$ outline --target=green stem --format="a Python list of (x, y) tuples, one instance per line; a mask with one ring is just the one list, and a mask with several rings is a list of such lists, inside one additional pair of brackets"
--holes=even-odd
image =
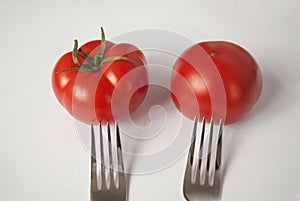
[(69, 68), (67, 69), (66, 69), (56, 72), (58, 74), (65, 72), (72, 71), (78, 71), (81, 69), (79, 68)]
[(90, 63), (93, 61), (93, 58), (83, 51), (82, 50), (80, 47), (78, 50), (78, 54), (79, 53), (85, 57)]
[[(72, 53), (72, 58), (74, 63), (80, 67), (78, 68), (70, 68), (57, 72), (58, 73), (66, 72), (71, 71), (90, 72), (94, 72), (99, 71), (104, 63), (112, 61), (123, 60), (132, 62), (136, 64), (140, 64), (138, 61), (127, 57), (121, 56), (113, 56), (105, 58), (104, 57), (105, 50), (106, 46), (106, 41), (104, 31), (102, 26), (101, 29), (101, 40), (100, 53), (96, 54), (94, 58), (90, 56), (86, 53), (80, 49), (78, 49), (78, 42), (75, 38), (74, 43), (74, 45)], [(77, 53), (78, 53), (85, 57), (88, 61), (88, 63), (84, 64), (80, 63), (77, 57)]]
[(75, 38), (74, 43), (74, 47), (73, 48), (72, 55), (73, 61), (76, 65), (81, 66), (81, 65), (77, 58), (77, 54), (78, 50), (77, 52), (78, 48), (78, 42)]
[(89, 67), (82, 67), (80, 68), (70, 68), (62, 70), (58, 72), (57, 73), (57, 74), (70, 71), (74, 71), (85, 72), (96, 72), (97, 70), (97, 69)]
[(100, 66), (101, 66), (105, 63), (110, 61), (123, 60), (129, 61), (134, 63), (139, 64), (139, 62), (133, 59), (127, 57), (119, 56), (112, 56), (110, 57), (105, 58), (101, 61)]
[(104, 33), (103, 27), (101, 27), (101, 42), (100, 51), (94, 58), (93, 64), (96, 66), (100, 64), (98, 63), (101, 63), (102, 59), (103, 59), (106, 46), (105, 34)]
[(102, 57), (99, 59), (102, 59), (103, 58), (106, 46), (106, 41), (104, 31), (102, 26), (101, 28), (101, 42), (100, 53), (98, 54)]

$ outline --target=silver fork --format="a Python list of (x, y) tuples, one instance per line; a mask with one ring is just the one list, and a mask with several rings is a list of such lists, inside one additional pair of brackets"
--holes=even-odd
[(222, 144), (223, 120), (221, 119), (218, 125), (214, 125), (214, 118), (211, 118), (210, 122), (207, 122), (206, 118), (204, 117), (201, 124), (198, 122), (198, 118), (196, 116), (194, 120), (194, 125), (191, 145), (189, 150), (185, 173), (184, 180), (183, 193), (185, 197), (188, 201), (215, 201), (220, 200), (221, 176), (221, 166)]
[[(126, 201), (127, 199), (125, 178), (123, 161), (122, 152), (122, 148), (119, 129), (118, 124), (111, 124), (107, 123), (106, 125), (99, 125), (99, 133), (95, 132), (93, 125), (91, 125), (91, 167), (90, 200), (93, 201)], [(115, 133), (113, 141), (112, 137), (112, 133)]]

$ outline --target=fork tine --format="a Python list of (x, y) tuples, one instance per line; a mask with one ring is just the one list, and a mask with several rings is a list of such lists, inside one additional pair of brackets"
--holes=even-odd
[(99, 147), (97, 153), (96, 153), (98, 156), (98, 161), (97, 165), (98, 165), (97, 171), (98, 179), (98, 190), (104, 189), (104, 188), (106, 185), (106, 181), (104, 175), (103, 177), (104, 167), (104, 153), (103, 142), (103, 138), (102, 127), (100, 123), (99, 125), (99, 136), (98, 134), (99, 139), (98, 144), (99, 142)]
[[(195, 183), (197, 179), (197, 175), (199, 164), (200, 151), (201, 147), (201, 142), (203, 137), (202, 133), (200, 136), (196, 134), (199, 133), (198, 121), (198, 117), (195, 117), (193, 135), (193, 141), (191, 145), (191, 151), (193, 151), (193, 153), (191, 153), (192, 159), (193, 157), (192, 164), (191, 179), (191, 183), (193, 184)], [(202, 124), (201, 130), (204, 130), (205, 126), (205, 124)], [(204, 123), (205, 121), (205, 116), (203, 119)]]
[[(208, 151), (210, 140), (210, 135), (211, 137), (213, 130), (214, 120), (215, 119), (211, 118), (209, 129), (210, 130), (206, 130), (205, 127), (203, 131), (202, 131), (204, 136), (202, 138), (202, 145), (201, 156), (200, 173), (199, 178), (200, 176), (200, 185), (204, 185), (205, 181), (207, 168), (208, 155), (209, 149)], [(206, 124), (206, 122), (204, 121), (201, 123)]]
[(90, 189), (91, 192), (96, 191), (98, 182), (97, 181), (97, 174), (95, 170), (96, 169), (97, 169), (96, 155), (95, 140), (95, 134), (93, 125), (91, 125), (91, 164), (90, 168), (91, 172)]
[[(119, 130), (118, 123), (111, 123), (109, 127), (109, 132), (110, 132), (108, 136), (109, 136), (109, 152), (110, 168), (110, 176), (111, 188), (114, 183), (114, 186), (117, 190), (119, 187), (119, 179), (118, 162), (118, 140), (119, 138), (119, 145), (120, 143), (121, 145), (120, 138), (116, 137), (119, 135)], [(113, 148), (116, 146), (117, 148)]]
[[(212, 133), (211, 138), (210, 146), (209, 151), (210, 149), (209, 159), (209, 163), (208, 178), (208, 182), (209, 186), (213, 186), (215, 173), (217, 168), (217, 164), (218, 151), (222, 151), (219, 149), (218, 142), (222, 134), (222, 123), (223, 125), (222, 119), (220, 119), (219, 126), (218, 130), (217, 131)], [(221, 156), (220, 154), (219, 156)]]
[(114, 183), (115, 188), (118, 189), (119, 187), (119, 178), (118, 169), (117, 171), (118, 166), (117, 147), (117, 129), (118, 125), (117, 123), (113, 123), (115, 124), (111, 125), (111, 133), (113, 133), (114, 139), (113, 138), (114, 142), (113, 146), (117, 148), (112, 149), (112, 177), (111, 177)]
[(91, 127), (91, 163), (92, 165), (95, 161), (96, 163), (95, 152), (96, 152), (95, 149), (95, 137), (94, 128), (92, 124)]
[(108, 150), (109, 156), (108, 161), (109, 159), (108, 163), (108, 167), (107, 167), (109, 171), (109, 177), (110, 179), (109, 188), (111, 187), (111, 183), (113, 183), (113, 168), (112, 153), (112, 146), (111, 133), (112, 131), (110, 127), (110, 126), (109, 122), (107, 125), (108, 139)]
[(116, 125), (116, 134), (117, 150), (117, 157), (118, 165), (117, 163), (118, 168), (117, 172), (118, 176), (118, 181), (117, 183), (119, 189), (119, 185), (125, 186), (125, 180), (124, 165), (122, 151), (122, 147), (120, 135), (120, 132), (119, 127), (117, 122)]
[(118, 171), (120, 172), (124, 172), (123, 156), (122, 155), (122, 146), (120, 137), (120, 133), (118, 123), (116, 126), (117, 145), (117, 149), (118, 153), (117, 152), (118, 162)]
[(218, 138), (217, 152), (216, 161), (216, 170), (220, 170), (219, 169), (221, 165), (222, 157), (222, 146), (223, 130), (223, 119), (220, 119), (220, 124)]
[(193, 183), (193, 185), (196, 181), (197, 168), (194, 167), (198, 166), (197, 160), (192, 160), (198, 157), (198, 153), (196, 153), (195, 146), (197, 137), (196, 139), (197, 127), (198, 119), (197, 115), (194, 120), (194, 126), (193, 130), (191, 143), (189, 153), (188, 159), (188, 163), (190, 162), (192, 167), (191, 172), (191, 183)]
[(101, 124), (100, 138), (101, 146), (101, 173), (102, 185), (102, 189), (109, 190), (110, 188), (110, 166), (109, 145), (110, 143), (106, 139), (104, 143), (104, 136), (107, 136), (108, 140), (109, 138), (109, 124), (107, 123), (105, 124)]

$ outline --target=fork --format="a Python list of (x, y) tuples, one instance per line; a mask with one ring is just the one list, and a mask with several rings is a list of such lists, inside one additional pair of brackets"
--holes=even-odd
[(215, 201), (220, 200), (221, 176), (221, 166), (222, 144), (223, 122), (221, 118), (218, 124), (219, 125), (215, 125), (214, 118), (211, 118), (209, 123), (204, 116), (201, 123), (198, 122), (198, 117), (195, 117), (191, 144), (189, 150), (185, 173), (184, 179), (183, 192), (185, 198), (189, 201)]
[[(90, 197), (90, 201), (126, 201), (127, 199), (125, 178), (123, 160), (122, 152), (122, 148), (119, 128), (117, 123), (113, 124), (105, 124), (99, 125), (99, 134), (96, 133), (93, 125), (91, 125), (91, 164)], [(112, 137), (112, 133), (115, 133), (113, 141)], [(107, 141), (105, 137), (105, 136), (107, 136)], [(114, 149), (112, 148), (117, 147)]]

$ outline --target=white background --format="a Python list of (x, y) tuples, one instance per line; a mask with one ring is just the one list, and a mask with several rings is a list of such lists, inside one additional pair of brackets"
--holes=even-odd
[[(262, 69), (264, 80), (264, 86), (261, 98), (250, 114), (241, 121), (225, 128), (224, 141), (224, 177), (222, 201), (279, 201), (286, 200), (293, 201), (300, 200), (300, 158), (299, 109), (300, 95), (299, 86), (300, 76), (299, 63), (300, 43), (299, 34), (300, 5), (298, 0), (276, 1), (269, 0), (177, 1), (61, 1), (11, 1), (0, 2), (0, 49), (1, 53), (0, 82), (0, 193), (0, 200), (11, 201), (89, 201), (89, 155), (79, 140), (76, 127), (73, 120), (58, 103), (53, 96), (50, 75), (55, 62), (63, 53), (71, 50), (74, 37), (82, 43), (98, 37), (100, 25), (104, 27), (108, 39), (130, 31), (148, 28), (162, 29), (177, 32), (195, 41), (207, 39), (222, 39), (236, 42), (247, 48), (256, 58)], [(176, 201), (184, 200), (181, 191), (182, 180), (185, 162), (185, 157), (181, 157), (177, 162), (161, 171), (149, 174), (128, 176), (130, 180), (129, 201)]]

